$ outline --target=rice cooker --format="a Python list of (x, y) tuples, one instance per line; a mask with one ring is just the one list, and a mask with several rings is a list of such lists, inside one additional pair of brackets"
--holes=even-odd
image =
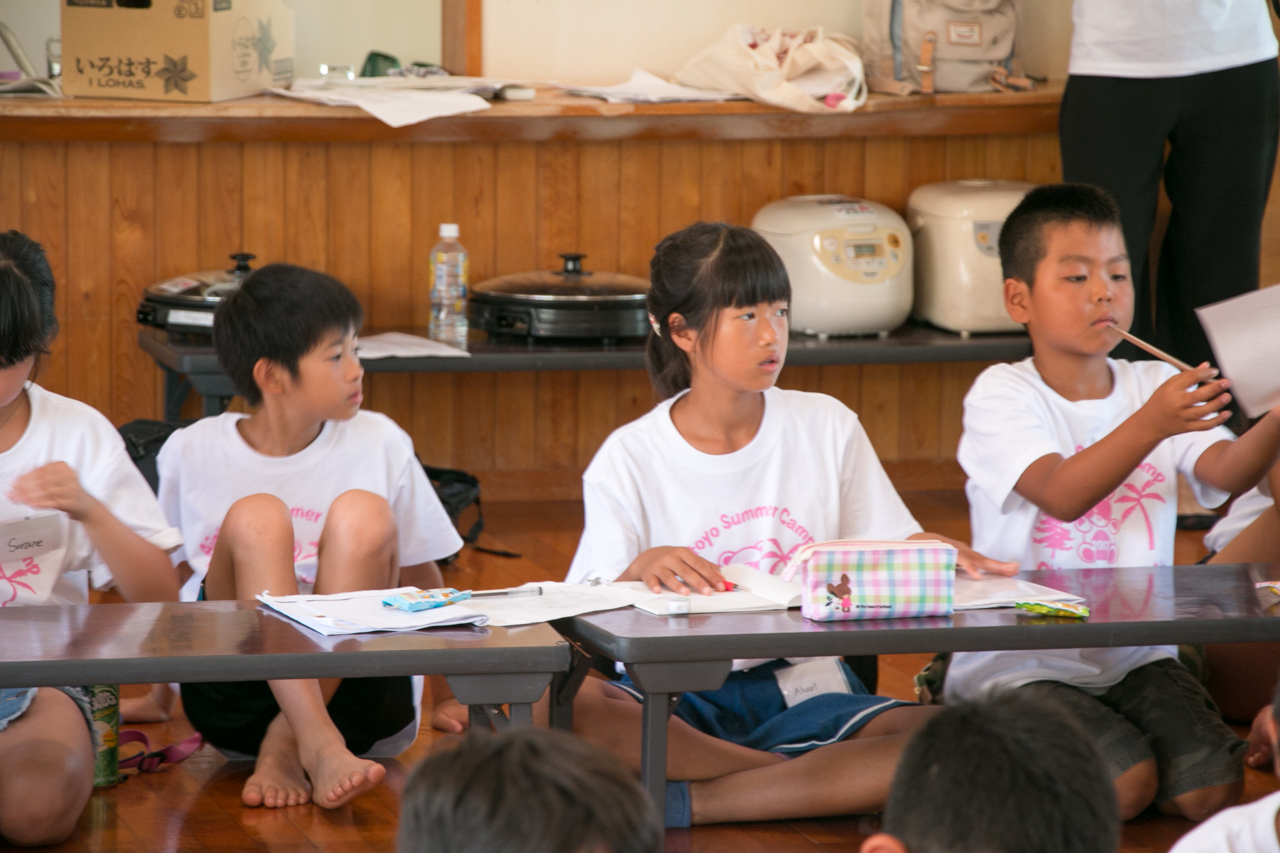
[(778, 252), (787, 270), (792, 289), (791, 330), (824, 337), (830, 335), (886, 334), (901, 324), (912, 310), (912, 236), (903, 219), (886, 205), (841, 195), (792, 196), (766, 205), (758, 211), (751, 224)]
[(936, 326), (958, 333), (1019, 331), (1023, 328), (1008, 317), (1004, 306), (1003, 277), (998, 248), (999, 235), (1006, 217), (1036, 184), (1001, 180), (963, 180), (922, 185), (914, 190), (908, 201), (908, 220), (914, 237), (916, 272), (915, 315)]

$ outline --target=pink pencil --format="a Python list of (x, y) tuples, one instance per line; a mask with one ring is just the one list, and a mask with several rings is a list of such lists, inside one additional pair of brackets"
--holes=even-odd
[(1125, 331), (1113, 324), (1108, 324), (1108, 326), (1126, 340), (1130, 342), (1149, 353), (1182, 371), (1193, 370), (1191, 366), (1171, 355)]

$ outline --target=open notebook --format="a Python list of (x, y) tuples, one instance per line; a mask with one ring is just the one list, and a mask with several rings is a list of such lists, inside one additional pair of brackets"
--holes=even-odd
[(716, 592), (709, 596), (696, 593), (689, 596), (681, 596), (674, 593), (659, 595), (635, 604), (637, 608), (659, 616), (691, 614), (776, 610), (800, 607), (803, 590), (799, 583), (786, 581), (745, 565), (730, 565), (720, 568), (723, 577), (742, 589), (728, 592)]

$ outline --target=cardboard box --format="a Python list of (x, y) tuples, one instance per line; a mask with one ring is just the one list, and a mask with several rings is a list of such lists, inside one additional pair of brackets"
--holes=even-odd
[(190, 102), (212, 102), (255, 94), (270, 86), (286, 86), (294, 79), (294, 0), (62, 0), (61, 18), (63, 61), (62, 91), (68, 95)]

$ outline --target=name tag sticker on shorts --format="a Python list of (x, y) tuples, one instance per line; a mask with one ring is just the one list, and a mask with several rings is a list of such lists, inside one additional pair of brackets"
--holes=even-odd
[(60, 514), (48, 514), (0, 523), (0, 562), (7, 562), (28, 557), (37, 557), (61, 549), (63, 533)]
[(774, 674), (788, 709), (815, 696), (829, 693), (838, 693), (851, 694), (852, 690), (837, 658), (819, 658), (776, 670)]

